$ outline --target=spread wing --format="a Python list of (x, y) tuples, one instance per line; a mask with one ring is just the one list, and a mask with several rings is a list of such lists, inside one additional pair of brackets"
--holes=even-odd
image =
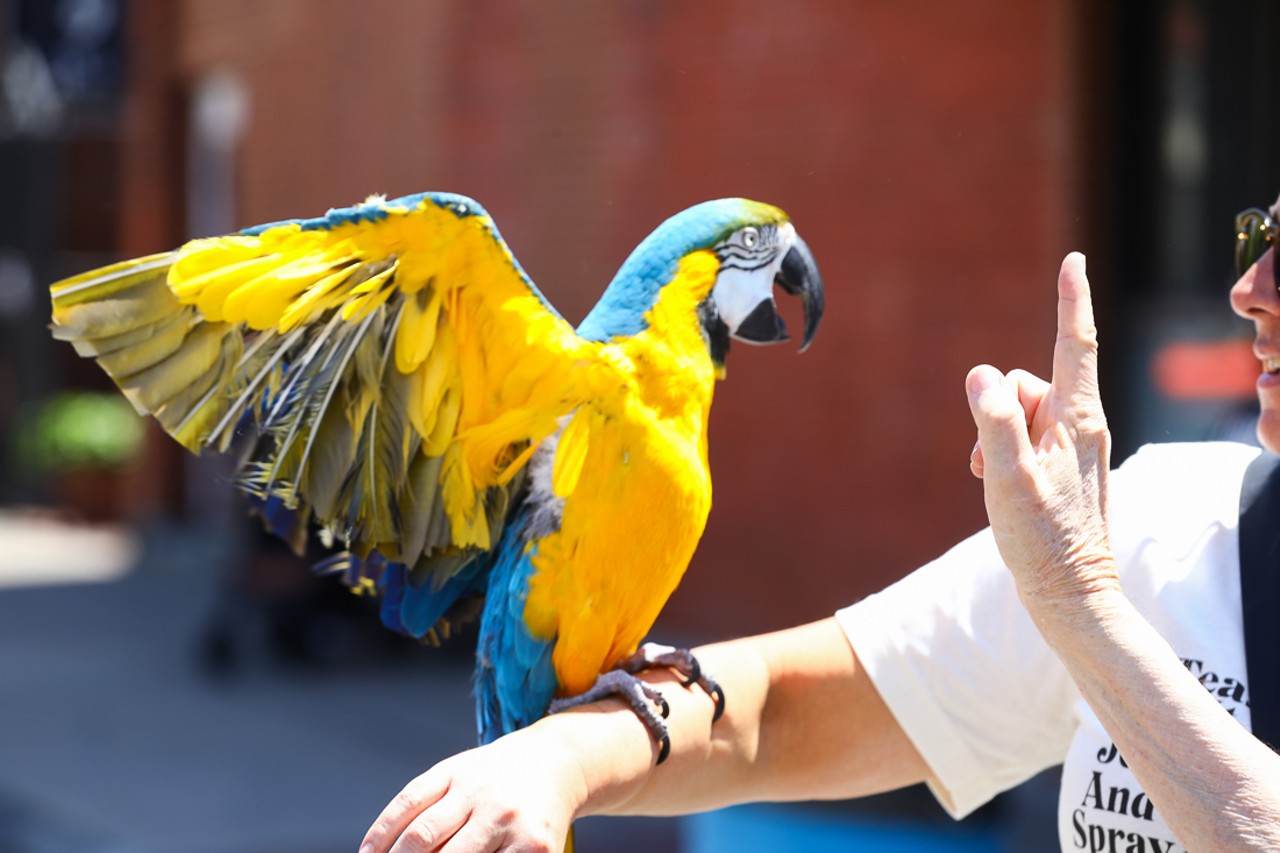
[(598, 345), (580, 339), (526, 277), (483, 209), (472, 200), (449, 194), (423, 194), (332, 211), (322, 218), (268, 224), (230, 236), (192, 241), (175, 252), (124, 262), (53, 285), (54, 336), (71, 341), (82, 355), (96, 358), (140, 412), (152, 414), (184, 447), (239, 453), (241, 485), (269, 510), (283, 509), (302, 537), (311, 516), (362, 559), (375, 550), (387, 560), (422, 569), (438, 587), (472, 556), (495, 545), (520, 472), (537, 444), (584, 398), (597, 361)]

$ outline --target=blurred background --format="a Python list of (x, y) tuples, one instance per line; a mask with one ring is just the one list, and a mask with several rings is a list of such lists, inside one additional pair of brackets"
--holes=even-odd
[[(98, 369), (48, 337), (48, 283), (88, 268), (249, 225), (432, 188), (467, 193), (485, 205), (533, 279), (571, 321), (580, 320), (629, 251), (662, 219), (698, 200), (738, 194), (783, 206), (817, 255), (827, 284), (827, 319), (811, 352), (734, 348), (716, 402), (710, 437), (717, 505), (692, 568), (653, 632), (661, 639), (693, 643), (816, 620), (898, 578), (984, 523), (980, 487), (967, 471), (973, 433), (961, 382), (975, 362), (1049, 371), (1056, 267), (1069, 249), (1087, 252), (1103, 347), (1104, 391), (1120, 460), (1143, 442), (1235, 435), (1247, 440), (1255, 362), (1227, 304), (1235, 211), (1270, 204), (1280, 186), (1280, 102), (1272, 92), (1280, 7), (1269, 1), (1024, 0), (737, 0), (512, 0), (0, 0), (0, 851), (351, 851), (378, 809), (414, 774), (472, 741), (467, 638), (439, 651), (397, 642), (356, 599), (254, 532), (216, 460), (188, 458), (157, 429), (123, 409)], [(737, 809), (697, 819), (587, 822), (582, 850), (1042, 850), (1056, 847), (1052, 770), (956, 825), (919, 790), (863, 803)]]

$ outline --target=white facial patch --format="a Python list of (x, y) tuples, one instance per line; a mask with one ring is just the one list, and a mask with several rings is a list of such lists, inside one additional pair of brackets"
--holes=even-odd
[(712, 298), (719, 316), (731, 332), (735, 332), (762, 301), (773, 302), (773, 284), (783, 259), (794, 243), (796, 230), (789, 222), (777, 227), (777, 247), (768, 263), (753, 269), (727, 265), (722, 267), (712, 292)]

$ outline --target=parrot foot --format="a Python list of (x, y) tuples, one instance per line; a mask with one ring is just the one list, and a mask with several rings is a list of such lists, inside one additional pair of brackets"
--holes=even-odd
[(615, 667), (633, 674), (655, 667), (666, 667), (674, 670), (683, 677), (682, 686), (688, 687), (696, 683), (715, 701), (715, 709), (712, 722), (718, 721), (725, 711), (726, 702), (723, 690), (715, 680), (704, 672), (695, 656), (687, 649), (682, 649), (655, 643), (643, 643), (635, 653), (619, 662)]
[[(670, 738), (664, 720), (670, 712), (669, 705), (658, 690), (630, 673), (619, 669), (612, 669), (600, 675), (593, 686), (582, 694), (554, 700), (549, 709), (549, 713), (557, 713), (612, 696), (622, 698), (640, 719), (659, 746), (658, 765), (663, 764), (670, 752)], [(655, 704), (661, 709), (660, 715), (654, 709)]]

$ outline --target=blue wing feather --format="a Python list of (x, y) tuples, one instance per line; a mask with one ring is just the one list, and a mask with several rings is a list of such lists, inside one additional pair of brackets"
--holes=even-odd
[(528, 725), (544, 715), (558, 687), (552, 660), (553, 642), (534, 637), (525, 625), (523, 614), (530, 576), (534, 573), (531, 558), (537, 547), (526, 549), (521, 534), (529, 509), (526, 505), (508, 525), (490, 570), (490, 593), (486, 599), (481, 619), (475, 682), (477, 726), (481, 743), (487, 743), (506, 733)]

